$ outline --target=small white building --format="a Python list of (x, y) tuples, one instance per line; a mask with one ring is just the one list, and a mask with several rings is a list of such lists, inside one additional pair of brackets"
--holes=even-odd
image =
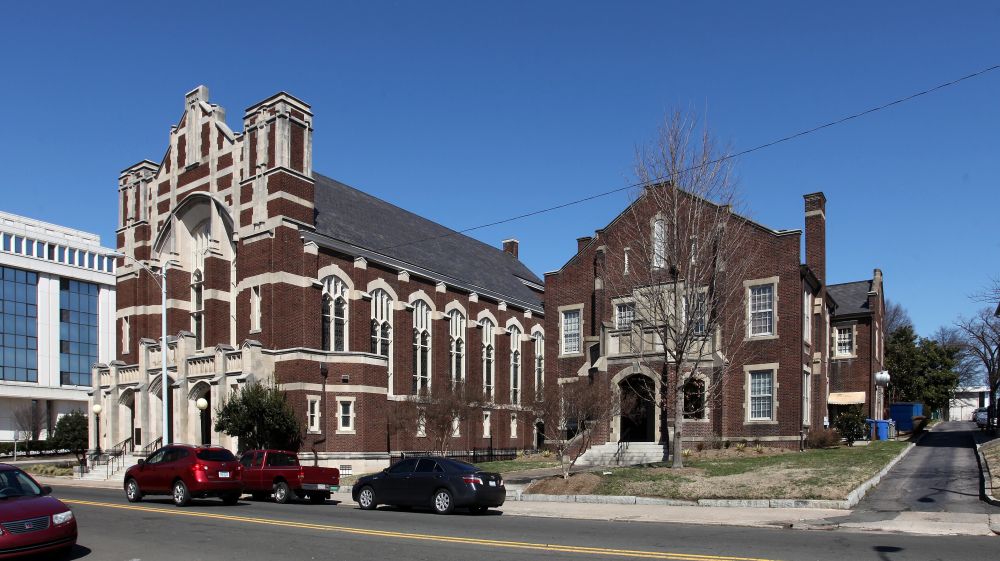
[(975, 410), (980, 407), (984, 407), (988, 406), (990, 402), (989, 395), (989, 388), (986, 386), (957, 388), (952, 399), (949, 403), (947, 419), (954, 421), (971, 421)]
[[(60, 416), (76, 409), (87, 411), (89, 402), (88, 391), (92, 390), (91, 365), (108, 361), (115, 356), (116, 283), (113, 250), (102, 246), (98, 235), (59, 226), (11, 214), (0, 212), (0, 442), (26, 438), (24, 423), (17, 420), (18, 413), (33, 407), (45, 427), (52, 429)], [(42, 430), (40, 437), (45, 438), (48, 431)]]

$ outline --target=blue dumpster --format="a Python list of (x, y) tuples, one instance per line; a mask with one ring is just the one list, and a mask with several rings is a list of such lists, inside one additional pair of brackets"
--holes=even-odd
[(906, 402), (908, 403), (893, 403), (890, 407), (890, 417), (895, 423), (898, 430), (908, 432), (913, 430), (913, 417), (922, 415), (923, 409), (923, 405), (920, 403)]
[(876, 428), (877, 440), (889, 440), (889, 428), (890, 420), (875, 420), (874, 423)]

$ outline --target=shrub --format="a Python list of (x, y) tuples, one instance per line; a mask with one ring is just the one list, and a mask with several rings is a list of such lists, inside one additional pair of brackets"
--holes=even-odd
[(840, 414), (834, 422), (834, 426), (850, 447), (855, 441), (863, 439), (867, 433), (867, 426), (865, 422), (865, 418), (861, 411), (860, 407), (855, 406)]
[(806, 437), (805, 444), (807, 448), (814, 449), (820, 449), (838, 446), (841, 441), (841, 435), (834, 429), (817, 428), (809, 431)]
[(705, 450), (705, 443), (703, 442), (698, 442), (696, 445), (696, 449), (699, 453)]

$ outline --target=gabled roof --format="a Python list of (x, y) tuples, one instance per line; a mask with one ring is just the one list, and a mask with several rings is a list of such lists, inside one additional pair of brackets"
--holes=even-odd
[(872, 280), (862, 280), (853, 282), (828, 285), (827, 290), (833, 297), (838, 305), (834, 317), (859, 314), (867, 314), (871, 313), (868, 303), (868, 295), (872, 288)]
[(541, 311), (541, 295), (524, 282), (540, 286), (544, 283), (520, 261), (508, 253), (455, 231), (321, 174), (314, 173), (315, 185), (316, 233), (392, 259), (439, 275), (459, 282), (471, 290)]

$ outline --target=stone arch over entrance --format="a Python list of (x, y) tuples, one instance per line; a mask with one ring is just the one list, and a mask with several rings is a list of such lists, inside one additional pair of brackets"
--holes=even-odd
[(631, 366), (620, 371), (611, 378), (613, 398), (615, 402), (615, 414), (612, 419), (611, 442), (650, 442), (663, 443), (664, 439), (660, 432), (661, 422), (661, 410), (650, 397), (660, 396), (661, 386), (658, 376), (649, 368), (642, 366)]
[(140, 429), (137, 425), (136, 421), (137, 417), (137, 396), (138, 394), (134, 388), (125, 388), (120, 393), (118, 402), (119, 406), (116, 410), (119, 417), (118, 421), (119, 433), (116, 437), (116, 442), (131, 438), (132, 442), (130, 450), (139, 442), (138, 433)]
[[(192, 429), (194, 440), (197, 444), (205, 445), (212, 444), (213, 430), (213, 411), (214, 405), (212, 397), (211, 385), (205, 381), (199, 381), (192, 386), (188, 395), (188, 405), (191, 409), (192, 414), (189, 418), (196, 421), (192, 425)], [(203, 398), (207, 401), (207, 407), (203, 410), (199, 410), (196, 405), (197, 400)]]

